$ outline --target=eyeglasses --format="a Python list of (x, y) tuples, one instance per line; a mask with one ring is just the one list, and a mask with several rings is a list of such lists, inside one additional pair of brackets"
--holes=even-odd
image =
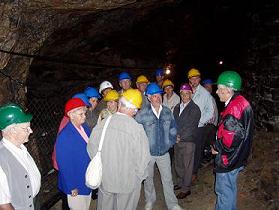
[(18, 127), (26, 131), (27, 132), (32, 132), (32, 130), (30, 126), (26, 127)]

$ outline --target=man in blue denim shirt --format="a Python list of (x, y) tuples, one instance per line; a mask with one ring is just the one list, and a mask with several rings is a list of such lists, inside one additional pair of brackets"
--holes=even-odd
[(162, 89), (155, 83), (150, 83), (147, 88), (146, 93), (151, 104), (148, 105), (144, 108), (137, 114), (135, 119), (138, 123), (142, 124), (149, 140), (151, 159), (148, 166), (148, 174), (146, 179), (144, 183), (144, 188), (146, 201), (145, 210), (152, 210), (153, 205), (156, 200), (156, 194), (153, 180), (154, 174), (154, 164), (156, 163), (160, 172), (161, 176), (161, 180), (163, 185), (163, 190), (167, 207), (170, 210), (184, 210), (178, 205), (178, 201), (174, 193), (172, 177), (171, 170), (170, 157), (168, 152), (169, 148), (173, 146), (176, 142), (177, 132), (174, 118), (172, 113), (170, 109), (162, 105), (162, 98), (161, 94), (163, 93)]

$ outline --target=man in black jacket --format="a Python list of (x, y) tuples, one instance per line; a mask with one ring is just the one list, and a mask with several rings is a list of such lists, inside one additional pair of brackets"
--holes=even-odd
[(237, 180), (238, 174), (246, 164), (251, 148), (254, 122), (253, 117), (253, 111), (248, 101), (237, 92), (241, 89), (241, 77), (236, 71), (225, 71), (219, 76), (217, 81), (218, 87), (216, 94), (219, 96), (221, 102), (225, 102), (225, 110), (221, 113), (218, 126), (217, 137), (214, 147), (212, 150), (212, 154), (216, 154), (215, 165), (216, 180), (215, 185), (215, 191), (217, 195), (217, 200), (215, 210), (236, 210), (237, 208), (236, 204), (237, 196)]
[(181, 188), (181, 192), (177, 196), (178, 199), (183, 199), (192, 193), (190, 192), (194, 162), (195, 146), (195, 142), (197, 131), (199, 121), (201, 116), (201, 112), (198, 106), (191, 100), (192, 94), (192, 87), (186, 83), (181, 86), (180, 91), (181, 103), (175, 106), (173, 114), (177, 125), (177, 134), (178, 132), (177, 143), (174, 147), (174, 158), (175, 170), (177, 178), (177, 184), (175, 187), (175, 191)]

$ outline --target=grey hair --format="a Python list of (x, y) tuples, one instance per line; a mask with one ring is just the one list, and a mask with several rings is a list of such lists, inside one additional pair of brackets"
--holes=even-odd
[(136, 109), (137, 107), (126, 99), (126, 98), (122, 96), (119, 100), (119, 106), (123, 106), (127, 108), (131, 108)]
[(15, 127), (17, 125), (14, 123), (10, 125), (9, 125), (3, 129), (2, 130), (3, 133), (6, 133), (10, 131), (10, 129)]
[(221, 84), (217, 85), (221, 88), (226, 89), (230, 92), (231, 95), (234, 95), (235, 89), (234, 89), (231, 87), (226, 86)]

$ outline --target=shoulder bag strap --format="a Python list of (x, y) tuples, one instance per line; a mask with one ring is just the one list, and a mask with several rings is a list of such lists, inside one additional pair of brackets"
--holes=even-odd
[(104, 139), (105, 133), (107, 129), (109, 123), (111, 119), (112, 115), (110, 115), (107, 119), (105, 123), (104, 127), (102, 131), (101, 138), (98, 149), (98, 152), (101, 152), (102, 147)]

